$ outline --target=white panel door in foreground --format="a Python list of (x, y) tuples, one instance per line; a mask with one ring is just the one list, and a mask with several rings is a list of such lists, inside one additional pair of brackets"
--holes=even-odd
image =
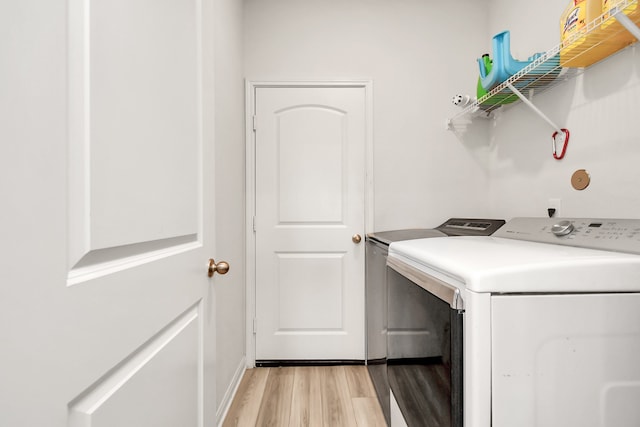
[(212, 103), (211, 86), (212, 9), (209, 0), (67, 0), (37, 0), (6, 3), (0, 13), (0, 26), (13, 36), (0, 39), (4, 59), (11, 64), (2, 74), (0, 105), (5, 125), (0, 126), (0, 141), (12, 150), (0, 155), (3, 207), (0, 288), (0, 426), (104, 427), (192, 427), (215, 424), (213, 371), (215, 303), (211, 280), (207, 276), (207, 261), (212, 255), (213, 170), (213, 130), (209, 119)]

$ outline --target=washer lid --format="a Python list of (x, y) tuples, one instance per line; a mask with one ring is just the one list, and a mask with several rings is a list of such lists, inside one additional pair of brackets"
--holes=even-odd
[(541, 293), (558, 292), (611, 292), (640, 291), (640, 255), (629, 254), (493, 237), (465, 237), (424, 239), (391, 243), (388, 256), (394, 257), (440, 279), (475, 292)]

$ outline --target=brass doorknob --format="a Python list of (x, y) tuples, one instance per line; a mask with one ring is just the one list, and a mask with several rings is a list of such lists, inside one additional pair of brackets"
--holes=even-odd
[(221, 261), (216, 264), (214, 260), (215, 259), (209, 259), (208, 272), (208, 277), (212, 277), (214, 273), (218, 273), (222, 275), (226, 274), (229, 270), (229, 265), (226, 261)]
[(360, 235), (358, 234), (354, 234), (352, 237), (352, 241), (357, 244), (359, 244), (360, 243), (362, 239)]

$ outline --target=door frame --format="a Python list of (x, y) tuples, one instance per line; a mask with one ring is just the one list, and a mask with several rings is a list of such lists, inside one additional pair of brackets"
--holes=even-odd
[(256, 88), (363, 88), (365, 92), (365, 201), (364, 212), (365, 234), (371, 232), (374, 226), (374, 188), (373, 169), (374, 165), (373, 148), (373, 81), (365, 79), (355, 79), (353, 80), (299, 81), (258, 81), (246, 80), (245, 85), (245, 106), (246, 158), (245, 175), (246, 213), (245, 222), (246, 250), (245, 254), (246, 266), (246, 290), (245, 294), (246, 302), (246, 360), (248, 369), (255, 366), (255, 334), (254, 323), (256, 308), (256, 243), (253, 219), (255, 214), (256, 204), (255, 198), (256, 194), (255, 175), (256, 162), (255, 155), (255, 137), (253, 120), (255, 109), (255, 100)]

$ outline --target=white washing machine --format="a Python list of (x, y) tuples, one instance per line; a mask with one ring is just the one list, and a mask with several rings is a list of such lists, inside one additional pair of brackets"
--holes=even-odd
[(463, 313), (462, 332), (463, 376), (463, 421), (465, 427), (640, 427), (640, 220), (517, 218), (508, 222), (491, 237), (432, 238), (391, 243), (387, 263), (389, 268)]

